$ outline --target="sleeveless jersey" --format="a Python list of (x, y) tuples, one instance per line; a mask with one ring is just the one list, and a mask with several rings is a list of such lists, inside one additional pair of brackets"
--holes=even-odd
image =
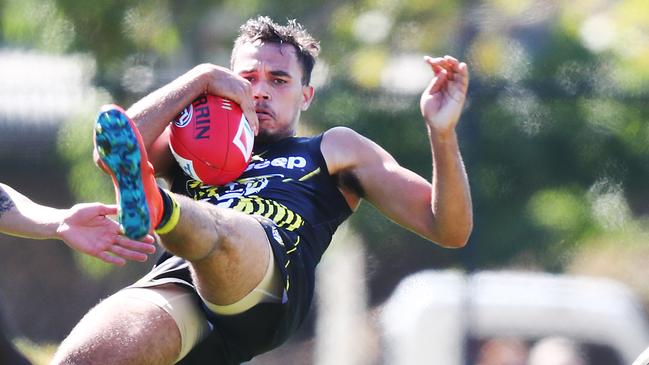
[(297, 234), (313, 259), (318, 262), (327, 248), (336, 229), (352, 212), (342, 194), (338, 189), (335, 179), (330, 175), (320, 149), (322, 134), (314, 137), (292, 137), (267, 145), (256, 143), (253, 152), (253, 158), (244, 173), (235, 181), (222, 186), (211, 186), (192, 179), (178, 169), (174, 175), (172, 191), (219, 206), (234, 209), (248, 214), (264, 216), (274, 221), (277, 226)]

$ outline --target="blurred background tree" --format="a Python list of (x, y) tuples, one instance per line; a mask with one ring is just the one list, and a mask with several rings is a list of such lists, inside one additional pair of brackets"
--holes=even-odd
[[(75, 200), (113, 200), (109, 181), (92, 166), (90, 132), (97, 105), (108, 101), (127, 106), (202, 61), (228, 66), (230, 47), (240, 24), (249, 17), (264, 13), (281, 22), (295, 17), (321, 41), (322, 53), (313, 78), (318, 93), (310, 111), (303, 115), (302, 133), (316, 133), (337, 125), (347, 125), (381, 144), (405, 166), (428, 178), (431, 174), (430, 152), (418, 107), (419, 96), (431, 75), (421, 56), (451, 54), (467, 62), (472, 76), (466, 108), (458, 131), (474, 199), (475, 229), (468, 247), (457, 251), (442, 250), (390, 223), (366, 203), (350, 221), (367, 243), (371, 303), (383, 301), (404, 275), (425, 268), (459, 267), (468, 270), (517, 266), (539, 270), (603, 273), (628, 280), (638, 276), (623, 262), (602, 261), (602, 252), (623, 254), (647, 265), (646, 222), (649, 205), (649, 139), (648, 108), (642, 108), (649, 95), (649, 3), (644, 0), (585, 0), (570, 2), (547, 0), (365, 0), (320, 2), (304, 0), (143, 1), (0, 0), (0, 46), (15, 49), (36, 49), (50, 53), (80, 55), (88, 60), (94, 95), (58, 130), (58, 154)], [(82, 264), (100, 277), (108, 273), (97, 262)]]

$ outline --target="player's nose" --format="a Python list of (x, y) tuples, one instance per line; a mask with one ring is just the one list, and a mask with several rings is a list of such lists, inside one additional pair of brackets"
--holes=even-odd
[(263, 82), (257, 82), (252, 85), (252, 90), (254, 99), (257, 100), (261, 99), (266, 100), (270, 100), (270, 94), (267, 88), (264, 84)]

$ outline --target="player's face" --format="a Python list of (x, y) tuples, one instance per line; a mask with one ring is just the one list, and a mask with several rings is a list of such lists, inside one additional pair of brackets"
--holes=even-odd
[(252, 87), (259, 124), (259, 133), (256, 140), (271, 141), (294, 135), (301, 111), (307, 109), (313, 97), (313, 87), (302, 85), (301, 80), (303, 72), (297, 58), (296, 51), (293, 46), (286, 44), (280, 44), (255, 42), (241, 45), (238, 49), (233, 61), (233, 71), (249, 81)]

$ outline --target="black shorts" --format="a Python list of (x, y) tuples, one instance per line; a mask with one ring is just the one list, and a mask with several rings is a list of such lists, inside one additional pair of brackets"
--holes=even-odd
[[(203, 306), (203, 311), (213, 328), (210, 334), (193, 349), (178, 364), (188, 365), (209, 364), (239, 364), (281, 345), (296, 330), (306, 317), (312, 300), (316, 261), (303, 248), (308, 243), (295, 233), (276, 226), (271, 220), (259, 216), (255, 216), (264, 229), (269, 240), (276, 265), (283, 279), (285, 289), (281, 303), (260, 303), (245, 312), (234, 315), (218, 315)], [(183, 259), (165, 252), (149, 274), (142, 278), (153, 284), (173, 283), (191, 288), (198, 300), (200, 300), (193, 283), (187, 261)]]

